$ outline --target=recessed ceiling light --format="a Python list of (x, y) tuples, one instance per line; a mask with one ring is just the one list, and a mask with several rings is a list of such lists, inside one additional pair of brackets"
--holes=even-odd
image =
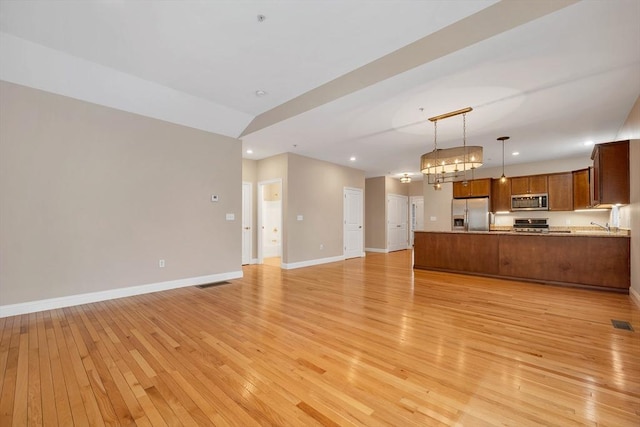
[(255, 95), (259, 97), (263, 97), (263, 96), (267, 95), (267, 92), (263, 90), (256, 90)]
[(514, 156), (518, 156), (520, 153), (516, 151), (517, 152), (513, 152), (512, 155)]
[(246, 152), (248, 154), (253, 154), (253, 150), (251, 149), (247, 149)]
[(351, 156), (349, 160), (353, 162), (356, 161), (356, 157), (355, 156)]

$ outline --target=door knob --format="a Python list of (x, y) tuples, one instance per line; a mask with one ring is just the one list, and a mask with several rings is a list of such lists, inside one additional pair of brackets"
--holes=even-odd
[(360, 225), (359, 228), (360, 229), (363, 227)]

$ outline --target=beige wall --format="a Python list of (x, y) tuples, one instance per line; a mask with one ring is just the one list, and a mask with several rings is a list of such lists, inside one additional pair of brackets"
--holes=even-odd
[[(241, 271), (241, 143), (237, 140), (0, 81), (0, 301), (6, 305), (237, 271)], [(236, 221), (225, 221), (226, 213), (235, 213)], [(219, 195), (220, 202), (211, 203), (211, 194)], [(158, 259), (166, 259), (166, 268), (159, 268)]]
[[(294, 154), (288, 152), (288, 189), (285, 195), (288, 201), (285, 217), (284, 228), (286, 232), (286, 250), (283, 250), (283, 262), (288, 264), (344, 255), (343, 220), (344, 187), (361, 188), (364, 196), (365, 179), (363, 171), (326, 162)], [(304, 216), (302, 221), (297, 220), (298, 215)]]
[(387, 246), (386, 229), (386, 205), (385, 182), (385, 177), (366, 178), (365, 185), (365, 248), (385, 250)]
[[(251, 163), (245, 160), (242, 165), (249, 170), (255, 167), (255, 175), (249, 171), (243, 174), (245, 181), (251, 180), (255, 190), (253, 202), (256, 221), (254, 228), (254, 258), (257, 258), (257, 237), (258, 183), (280, 179), (283, 184), (278, 196), (282, 201), (283, 228), (282, 233), (282, 264), (289, 264), (343, 256), (343, 196), (345, 187), (359, 188), (364, 190), (364, 171), (358, 170), (290, 153), (285, 153)], [(274, 186), (266, 185), (267, 198), (275, 200)], [(303, 221), (297, 221), (298, 215), (302, 215)]]
[(409, 188), (408, 195), (412, 197), (415, 196), (423, 196), (424, 189), (423, 188), (423, 182), (424, 181), (420, 180), (413, 179), (411, 183), (409, 183)]
[(398, 179), (386, 176), (385, 179), (385, 191), (386, 195), (393, 194), (408, 196), (409, 194), (409, 189), (410, 185), (401, 183)]
[[(385, 176), (366, 179), (366, 195), (365, 218), (366, 229), (365, 238), (365, 248), (376, 250), (387, 250), (387, 239), (387, 196), (393, 194), (406, 196), (415, 195), (421, 195), (422, 182), (420, 181), (407, 184), (401, 183), (398, 178)], [(407, 209), (408, 214), (409, 216), (409, 209)]]
[(423, 186), (424, 204), (424, 227), (426, 231), (451, 231), (451, 211), (452, 189), (452, 183), (443, 183), (441, 190), (434, 190), (433, 186), (428, 184), (425, 176), (425, 181)]
[(631, 281), (632, 295), (637, 304), (640, 305), (640, 97), (638, 97), (628, 117), (617, 136), (616, 140), (631, 140), (630, 147), (630, 199), (631, 205), (621, 208), (621, 215), (625, 215), (629, 218), (629, 222), (631, 231)]

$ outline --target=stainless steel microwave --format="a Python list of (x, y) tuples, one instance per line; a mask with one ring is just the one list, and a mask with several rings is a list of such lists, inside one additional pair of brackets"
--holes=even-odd
[(526, 194), (522, 195), (511, 195), (511, 211), (516, 211), (548, 210), (548, 194)]

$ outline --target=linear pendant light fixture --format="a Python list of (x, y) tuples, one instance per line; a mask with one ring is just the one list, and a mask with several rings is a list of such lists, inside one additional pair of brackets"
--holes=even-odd
[[(466, 184), (467, 180), (466, 176), (469, 169), (471, 172), (478, 167), (482, 166), (483, 156), (483, 148), (480, 146), (466, 146), (466, 113), (472, 111), (471, 107), (461, 109), (429, 118), (428, 120), (434, 123), (434, 150), (421, 156), (421, 172), (427, 176), (427, 181), (429, 185), (433, 185), (436, 190), (441, 189), (441, 184), (445, 182), (462, 181)], [(463, 115), (463, 145), (461, 146), (444, 149), (437, 149), (437, 121), (456, 116)]]

